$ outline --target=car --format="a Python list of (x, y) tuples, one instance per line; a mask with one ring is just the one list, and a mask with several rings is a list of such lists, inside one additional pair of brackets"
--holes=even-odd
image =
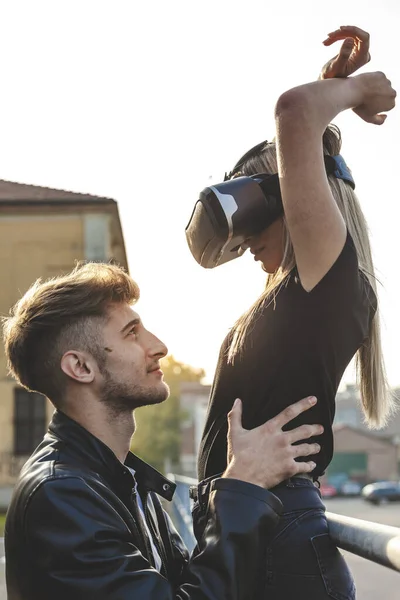
[(363, 485), (355, 480), (351, 479), (347, 473), (342, 472), (340, 473), (328, 474), (326, 483), (330, 486), (335, 487), (337, 496), (359, 496), (361, 492)]
[(325, 483), (327, 484), (321, 484), (320, 489), (321, 496), (325, 498), (329, 498), (337, 496), (337, 488), (332, 485)]
[(364, 500), (375, 505), (380, 505), (398, 501), (400, 502), (400, 482), (390, 481), (384, 481), (366, 485), (362, 490), (362, 496)]
[(346, 480), (341, 486), (339, 492), (341, 495), (348, 496), (358, 496), (361, 494), (362, 488), (363, 486), (359, 483), (355, 481), (351, 480)]

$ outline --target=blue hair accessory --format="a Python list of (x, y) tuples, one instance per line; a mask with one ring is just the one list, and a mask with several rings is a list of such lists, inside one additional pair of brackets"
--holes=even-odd
[(325, 163), (328, 174), (333, 174), (337, 178), (341, 179), (347, 183), (351, 186), (354, 191), (355, 187), (355, 182), (352, 176), (351, 172), (341, 154), (333, 156), (324, 156)]

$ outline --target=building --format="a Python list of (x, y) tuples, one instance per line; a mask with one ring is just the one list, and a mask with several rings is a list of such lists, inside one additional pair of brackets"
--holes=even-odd
[[(344, 390), (338, 393), (336, 401), (336, 412), (334, 426), (334, 437), (335, 451), (333, 459), (327, 471), (327, 479), (332, 480), (341, 474), (364, 483), (380, 480), (391, 479), (398, 479), (400, 475), (400, 412), (393, 415), (385, 428), (378, 430), (372, 430), (367, 427), (362, 412), (359, 391), (356, 385), (350, 384)], [(393, 393), (398, 397), (400, 391), (394, 388)]]
[[(335, 422), (336, 425), (346, 424), (366, 432), (370, 432), (377, 436), (389, 439), (396, 445), (400, 446), (400, 411), (393, 415), (389, 421), (387, 426), (380, 430), (370, 430), (364, 422), (363, 414), (361, 408), (360, 395), (357, 386), (353, 384), (348, 384), (345, 389), (337, 394)], [(400, 396), (400, 389), (395, 388), (393, 392), (398, 399)]]
[(363, 484), (380, 480), (392, 480), (398, 478), (398, 451), (397, 447), (390, 438), (345, 424), (334, 425), (334, 456), (327, 470), (327, 477), (328, 481), (351, 479)]
[[(38, 277), (47, 278), (65, 273), (72, 269), (78, 260), (112, 261), (128, 268), (123, 236), (116, 202), (112, 199), (4, 181), (0, 181), (0, 273), (1, 277), (0, 296), (0, 315), (7, 315), (11, 307)], [(51, 404), (41, 395), (28, 392), (20, 387), (7, 375), (5, 357), (2, 346), (0, 352), (0, 487), (12, 485), (21, 465), (42, 438), (52, 412)]]

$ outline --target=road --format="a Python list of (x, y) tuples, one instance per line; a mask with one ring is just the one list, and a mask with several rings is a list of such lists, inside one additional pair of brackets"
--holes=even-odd
[[(357, 600), (376, 600), (380, 598), (384, 600), (399, 600), (400, 574), (348, 553), (343, 552), (354, 576), (357, 588)], [(327, 511), (394, 526), (400, 527), (400, 504), (396, 504), (379, 507), (371, 506), (357, 498), (351, 499), (338, 498), (326, 501)], [(4, 569), (4, 549), (3, 540), (0, 539), (0, 600), (6, 600)]]

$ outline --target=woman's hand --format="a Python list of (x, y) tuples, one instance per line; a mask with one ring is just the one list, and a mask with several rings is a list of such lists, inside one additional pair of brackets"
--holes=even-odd
[(381, 113), (393, 109), (395, 105), (396, 92), (392, 87), (391, 83), (382, 72), (360, 74), (355, 79), (361, 87), (363, 100), (361, 104), (353, 108), (355, 113), (366, 122), (378, 125), (382, 125), (385, 121), (387, 115)]
[(338, 55), (337, 55), (327, 62), (322, 69), (319, 79), (340, 78), (348, 77), (370, 61), (371, 57), (369, 52), (370, 38), (369, 34), (358, 27), (352, 26), (341, 26), (339, 29), (329, 33), (327, 39), (322, 43), (327, 47), (340, 40), (344, 40)]

